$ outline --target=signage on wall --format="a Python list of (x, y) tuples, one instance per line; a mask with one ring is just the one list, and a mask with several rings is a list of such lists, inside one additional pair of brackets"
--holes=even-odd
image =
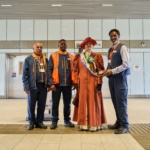
[(12, 72), (11, 77), (16, 77), (16, 72)]

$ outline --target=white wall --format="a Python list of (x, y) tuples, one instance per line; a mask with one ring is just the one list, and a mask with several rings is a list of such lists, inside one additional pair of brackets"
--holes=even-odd
[(87, 36), (88, 38), (89, 33), (88, 35), (88, 20), (87, 19), (81, 20), (82, 19), (78, 20), (75, 20), (75, 40), (84, 40)]
[(63, 20), (58, 19), (54, 20), (50, 19), (49, 20), (45, 19), (34, 19), (36, 20), (31, 19), (11, 20), (12, 19), (5, 20), (7, 19), (3, 19), (1, 20), (0, 21), (0, 41), (13, 40), (13, 41), (17, 40), (60, 40), (61, 38), (65, 38), (68, 40), (82, 40), (86, 38), (87, 36), (91, 36), (97, 40), (109, 40), (109, 34), (108, 36), (109, 31), (113, 28), (116, 28), (120, 30), (121, 34), (121, 39), (124, 40), (150, 40), (150, 19), (88, 19), (67, 19), (61, 19)]
[(7, 30), (6, 37), (7, 35), (7, 40), (12, 40), (12, 41), (16, 40), (20, 40), (20, 20), (7, 20)]
[[(131, 88), (131, 95), (144, 95), (144, 82), (143, 73), (144, 71), (143, 64), (144, 66), (143, 61), (143, 53), (130, 53), (131, 70), (131, 84), (130, 82), (131, 86), (130, 84)], [(139, 68), (136, 67), (140, 66), (139, 67)]]
[(47, 20), (34, 20), (34, 40), (40, 41), (41, 40), (47, 40), (47, 30), (48, 32), (47, 24)]
[(33, 40), (33, 20), (21, 20), (21, 34), (20, 32), (21, 36), (21, 40), (29, 40), (27, 41)]
[(127, 19), (117, 19), (116, 22), (116, 28), (120, 31), (121, 35), (120, 39), (123, 40), (129, 40), (129, 20)]
[(115, 19), (104, 19), (102, 22), (102, 39), (105, 40), (109, 40), (109, 31), (114, 28), (115, 28)]
[[(10, 69), (9, 67), (8, 74), (8, 98), (26, 98), (27, 96), (24, 91), (23, 88), (22, 78), (22, 74), (19, 74), (19, 62), (24, 62), (25, 58), (27, 57), (27, 55), (23, 55), (21, 56), (14, 56), (14, 57), (12, 56), (7, 59), (9, 59), (8, 62)], [(14, 77), (13, 78), (12, 73), (16, 73), (16, 76)]]
[(142, 19), (131, 19), (130, 22), (130, 40), (139, 40), (143, 39), (143, 32), (142, 23)]
[(6, 39), (6, 20), (0, 20), (0, 41), (5, 41)]
[(75, 34), (74, 29), (74, 20), (62, 20), (61, 23), (61, 39), (72, 40), (74, 40), (74, 32)]
[(150, 95), (150, 63), (149, 65), (150, 59), (150, 53), (144, 53), (144, 73), (143, 71), (144, 77), (144, 88), (145, 86), (144, 91), (145, 89), (144, 93), (145, 91), (145, 95)]
[(6, 68), (5, 70), (6, 66), (6, 54), (1, 53), (0, 56), (0, 67), (1, 65), (0, 70), (0, 97), (5, 97), (6, 95), (6, 73), (5, 75), (6, 71)]
[[(120, 30), (121, 34), (120, 40), (150, 40), (150, 19), (81, 19), (54, 19), (56, 20), (50, 19), (12, 19), (0, 19), (0, 41), (25, 41), (23, 40), (31, 41), (35, 40), (39, 41), (46, 40), (59, 40), (62, 38), (69, 40), (81, 41), (85, 39), (85, 38), (89, 36), (99, 41), (104, 40), (109, 40), (109, 32), (112, 28), (116, 28)], [(150, 95), (150, 83), (149, 85), (150, 78), (150, 74), (148, 70), (149, 68), (149, 62), (150, 48), (130, 48), (131, 65), (132, 75), (128, 78), (129, 84), (129, 95)], [(0, 49), (0, 61), (1, 63), (5, 63), (1, 60), (3, 60), (6, 53), (20, 53), (31, 52), (31, 50), (21, 49)], [(136, 82), (136, 73), (132, 71), (133, 64), (141, 64), (140, 60), (143, 61), (142, 67), (143, 75), (141, 73), (137, 75), (141, 79), (139, 83), (138, 88)], [(2, 81), (2, 84), (0, 84), (0, 96), (6, 95), (4, 84), (5, 86), (5, 80), (2, 80), (5, 78), (4, 71), (1, 77), (0, 75), (0, 81)], [(107, 52), (109, 49), (105, 49), (99, 48), (101, 49), (95, 49), (92, 51), (99, 52)], [(49, 54), (57, 49), (57, 46), (56, 49), (46, 49), (43, 51)], [(77, 50), (71, 49), (67, 50), (73, 53)], [(107, 87), (104, 86), (104, 89), (107, 89)], [(109, 94), (107, 92), (104, 96)]]
[(61, 38), (61, 20), (48, 20), (48, 40), (60, 40)]

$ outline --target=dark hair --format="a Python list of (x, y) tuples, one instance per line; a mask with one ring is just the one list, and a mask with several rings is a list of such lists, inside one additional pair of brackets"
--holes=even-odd
[(109, 35), (109, 37), (112, 32), (116, 32), (119, 37), (120, 35), (120, 31), (117, 29), (112, 29), (111, 31), (110, 29)]
[(64, 39), (61, 39), (61, 41), (60, 39), (58, 43), (62, 42), (60, 41), (68, 42)]

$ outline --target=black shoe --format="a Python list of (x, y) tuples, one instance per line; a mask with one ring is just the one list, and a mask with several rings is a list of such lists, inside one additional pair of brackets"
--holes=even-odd
[(111, 129), (117, 129), (121, 126), (120, 125), (116, 123), (113, 125), (108, 125), (108, 128)]
[(116, 129), (114, 133), (117, 134), (123, 134), (130, 131), (130, 130), (124, 127), (121, 127), (117, 129), (117, 131)]
[(90, 131), (87, 129), (79, 129), (79, 131)]
[(50, 129), (56, 129), (57, 128), (57, 124), (58, 123), (54, 122), (50, 125)]
[(40, 124), (39, 122), (35, 124), (36, 128), (47, 129), (47, 125), (46, 127), (42, 122)]
[(33, 130), (34, 128), (34, 123), (30, 123), (27, 128), (29, 130)]
[(75, 126), (72, 122), (68, 121), (69, 122), (66, 122), (65, 121), (64, 126), (71, 127), (75, 127)]

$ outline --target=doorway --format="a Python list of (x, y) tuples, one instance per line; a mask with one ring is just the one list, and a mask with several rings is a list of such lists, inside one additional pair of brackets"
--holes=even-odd
[(7, 80), (7, 98), (17, 98), (15, 99), (22, 98), (20, 99), (25, 98), (27, 97), (27, 96), (24, 91), (23, 89), (22, 78), (23, 65), (25, 58), (29, 55), (24, 55), (10, 54), (12, 55), (8, 55), (7, 60), (8, 58), (8, 63)]

